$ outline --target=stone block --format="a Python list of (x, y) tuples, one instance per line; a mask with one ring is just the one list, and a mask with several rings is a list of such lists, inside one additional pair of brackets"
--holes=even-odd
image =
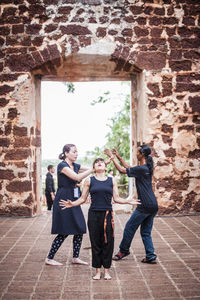
[(143, 13), (143, 8), (144, 10), (143, 6), (142, 6), (133, 5), (129, 7), (130, 10), (133, 15), (136, 16), (134, 15), (139, 15)]
[(14, 147), (17, 148), (21, 148), (30, 147), (30, 139), (29, 137), (25, 137), (21, 136), (23, 137), (15, 137), (14, 143)]
[(18, 112), (16, 108), (10, 108), (8, 114), (8, 119), (12, 120), (16, 118), (18, 114)]
[(99, 37), (105, 37), (106, 35), (106, 31), (108, 30), (104, 27), (98, 27), (96, 31), (96, 36)]
[(8, 160), (22, 160), (27, 159), (30, 155), (31, 157), (31, 149), (19, 149), (15, 150), (11, 150), (7, 151), (7, 153), (5, 155), (5, 159)]
[(60, 29), (62, 33), (62, 34), (66, 34), (71, 35), (69, 34), (76, 35), (84, 35), (91, 34), (91, 31), (86, 27), (79, 25), (74, 25), (62, 26), (61, 24)]
[(0, 138), (0, 147), (4, 147), (8, 148), (10, 145), (10, 140), (7, 138)]
[(12, 170), (4, 169), (6, 170), (1, 169), (0, 172), (0, 179), (11, 180), (15, 178), (15, 176)]
[(167, 124), (162, 124), (161, 131), (165, 133), (173, 133), (173, 127)]
[(59, 25), (53, 24), (48, 24), (50, 25), (46, 25), (44, 29), (44, 30), (46, 33), (50, 33), (56, 30), (58, 26)]
[(24, 25), (22, 24), (18, 25), (13, 25), (12, 28), (12, 34), (17, 34), (24, 33)]
[(177, 71), (175, 72), (184, 71), (189, 71), (191, 70), (192, 62), (188, 60), (170, 60), (169, 63), (169, 65), (172, 71)]
[(1, 86), (0, 87), (0, 95), (8, 94), (10, 92), (14, 90), (14, 87), (12, 86), (10, 86), (6, 84)]
[(26, 33), (32, 35), (39, 34), (40, 31), (42, 27), (42, 25), (38, 24), (29, 24), (31, 25), (27, 25), (26, 29)]
[(58, 9), (58, 13), (60, 14), (69, 15), (70, 14), (72, 9), (74, 8), (70, 6), (60, 6)]
[(158, 97), (162, 96), (161, 95), (160, 91), (159, 86), (157, 83), (148, 83), (147, 86), (150, 91), (152, 91), (153, 95), (149, 93), (149, 96)]
[(121, 34), (124, 36), (132, 37), (133, 33), (132, 29), (126, 28), (122, 30)]
[(152, 70), (160, 70), (165, 67), (166, 63), (166, 54), (158, 51), (156, 52), (141, 52), (137, 54), (135, 63), (137, 64), (135, 65), (141, 69)]
[(27, 192), (32, 190), (32, 182), (27, 180), (23, 181), (20, 181), (16, 180), (11, 182), (6, 186), (6, 190), (10, 192), (20, 193)]
[(0, 98), (0, 107), (5, 107), (9, 102), (10, 101), (5, 98)]
[(13, 134), (16, 136), (27, 136), (27, 127), (24, 127), (14, 126), (13, 130)]

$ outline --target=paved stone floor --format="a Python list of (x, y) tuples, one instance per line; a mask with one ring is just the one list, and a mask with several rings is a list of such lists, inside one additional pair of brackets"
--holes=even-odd
[[(103, 280), (93, 282), (91, 278), (94, 271), (91, 266), (91, 253), (88, 234), (84, 235), (80, 258), (89, 262), (90, 266), (71, 265), (72, 249), (72, 237), (68, 237), (56, 255), (56, 259), (64, 264), (63, 266), (55, 267), (45, 265), (44, 260), (49, 250), (53, 238), (50, 234), (51, 222), (51, 213), (45, 212), (36, 218), (0, 218), (0, 299), (7, 299), (11, 300), (20, 299), (61, 299), (82, 299), (86, 300), (101, 299), (168, 299), (172, 300), (183, 299), (200, 299), (200, 216), (168, 217), (155, 217), (153, 236), (154, 243), (158, 257), (158, 265), (147, 265), (140, 262), (144, 255), (143, 245), (138, 231), (133, 241), (131, 249), (131, 255), (119, 262), (113, 262), (111, 270), (112, 280), (108, 281)], [(124, 213), (115, 215), (115, 251), (117, 251), (121, 239), (124, 226), (130, 215)], [(87, 204), (83, 208), (87, 219)]]

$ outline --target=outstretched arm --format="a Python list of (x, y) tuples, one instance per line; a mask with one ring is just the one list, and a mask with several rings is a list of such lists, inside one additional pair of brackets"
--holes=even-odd
[(133, 205), (137, 204), (141, 204), (140, 201), (141, 200), (136, 199), (133, 197), (128, 198), (124, 199), (119, 196), (117, 183), (115, 178), (113, 178), (113, 198), (114, 202), (116, 202), (122, 204), (129, 204)]
[(124, 160), (119, 154), (117, 150), (113, 148), (112, 151), (112, 152), (114, 155), (115, 156), (116, 156), (124, 168), (130, 168), (130, 165), (124, 161)]
[(65, 174), (67, 176), (74, 180), (78, 181), (79, 182), (84, 178), (91, 174), (93, 172), (93, 168), (88, 169), (81, 173), (78, 173), (78, 174), (68, 167), (64, 167), (61, 172)]
[(75, 201), (65, 200), (61, 200), (60, 199), (59, 204), (62, 208), (63, 211), (64, 209), (73, 207), (78, 206), (85, 202), (86, 202), (89, 192), (90, 182), (90, 178), (89, 178), (85, 180), (82, 193), (81, 197)]
[(113, 154), (110, 149), (105, 149), (104, 152), (109, 158), (110, 156), (110, 160), (111, 158), (115, 166), (119, 171), (121, 173), (126, 174), (126, 168), (121, 166)]

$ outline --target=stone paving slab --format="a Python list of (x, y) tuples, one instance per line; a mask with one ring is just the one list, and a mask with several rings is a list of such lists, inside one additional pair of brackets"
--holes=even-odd
[[(185, 299), (200, 300), (200, 216), (166, 217), (156, 217), (152, 234), (158, 259), (158, 265), (147, 265), (140, 262), (144, 255), (144, 249), (138, 230), (131, 246), (131, 254), (123, 260), (118, 262), (113, 262), (111, 270), (112, 280), (108, 281), (103, 280), (95, 281), (91, 279), (95, 271), (91, 266), (91, 252), (88, 232), (84, 237), (80, 257), (88, 262), (89, 266), (71, 265), (72, 249), (72, 236), (67, 238), (56, 255), (56, 260), (62, 262), (64, 266), (54, 267), (45, 265), (44, 260), (47, 255), (54, 236), (50, 235), (51, 223), (51, 213), (44, 212), (40, 216), (33, 218), (0, 218), (0, 299), (9, 300), (37, 300), (41, 299), (45, 300), (56, 299), (62, 300), (67, 299), (73, 300), (118, 299), (137, 300), (148, 299), (171, 300)], [(115, 214), (115, 252), (118, 251), (118, 246), (121, 240), (124, 226), (130, 215), (126, 213)], [(83, 210), (87, 220), (88, 205), (84, 205)]]

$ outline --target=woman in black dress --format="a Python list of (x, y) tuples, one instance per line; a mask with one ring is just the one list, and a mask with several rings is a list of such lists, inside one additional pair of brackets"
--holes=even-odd
[(98, 281), (101, 277), (101, 266), (105, 267), (104, 268), (104, 279), (107, 280), (111, 279), (109, 272), (109, 268), (111, 267), (112, 257), (114, 245), (114, 224), (112, 206), (112, 197), (115, 202), (122, 204), (137, 204), (141, 203), (137, 200), (131, 199), (123, 199), (119, 197), (117, 184), (115, 179), (111, 177), (107, 177), (105, 173), (106, 169), (106, 162), (101, 158), (99, 158), (94, 161), (93, 166), (95, 175), (85, 180), (85, 181), (81, 197), (77, 200), (73, 202), (69, 200), (68, 201), (62, 200), (60, 202), (60, 206), (64, 208), (61, 209), (71, 208), (80, 205), (86, 201), (89, 192), (91, 196), (91, 203), (90, 208), (88, 214), (88, 226), (90, 238), (92, 249), (92, 266), (96, 269), (96, 273), (93, 279)]
[(76, 187), (77, 182), (78, 182), (92, 173), (93, 169), (89, 169), (83, 168), (78, 164), (75, 163), (78, 155), (77, 149), (75, 145), (71, 144), (66, 144), (63, 148), (63, 152), (58, 156), (63, 161), (58, 164), (57, 171), (58, 184), (58, 188), (53, 205), (52, 229), (50, 233), (57, 235), (53, 242), (49, 253), (47, 259), (46, 257), (45, 263), (49, 265), (62, 265), (62, 264), (54, 260), (54, 257), (59, 248), (68, 235), (73, 235), (73, 256), (72, 263), (81, 264), (89, 264), (79, 259), (79, 254), (83, 236), (84, 233), (86, 233), (86, 226), (84, 217), (82, 211), (80, 207), (72, 207), (71, 209), (63, 211), (60, 207), (59, 204), (60, 199), (69, 199), (73, 201), (77, 199), (78, 193), (78, 187)]

